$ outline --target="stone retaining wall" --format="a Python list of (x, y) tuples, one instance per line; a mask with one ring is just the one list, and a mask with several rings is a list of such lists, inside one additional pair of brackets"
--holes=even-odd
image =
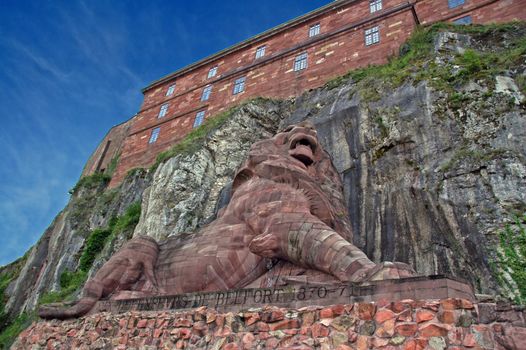
[(206, 307), (186, 311), (130, 312), (121, 314), (99, 313), (76, 320), (37, 322), (22, 333), (14, 345), (15, 349), (226, 349), (412, 349), (526, 349), (525, 309), (508, 304), (487, 302), (473, 303), (464, 299), (449, 298), (441, 300), (416, 301), (408, 299), (394, 302), (386, 301), (334, 305), (327, 307), (312, 306), (295, 309), (272, 307), (254, 308), (247, 311), (222, 313)]

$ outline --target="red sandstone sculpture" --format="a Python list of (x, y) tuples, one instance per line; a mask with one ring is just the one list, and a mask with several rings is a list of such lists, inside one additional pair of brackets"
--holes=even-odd
[(70, 308), (59, 305), (42, 306), (39, 312), (40, 317), (62, 319), (84, 315), (102, 298), (118, 299), (160, 295), (170, 295), (191, 292), (225, 290), (253, 286), (271, 287), (278, 284), (301, 282), (357, 282), (412, 276), (413, 270), (404, 263), (374, 263), (352, 243), (352, 235), (347, 211), (343, 203), (342, 185), (327, 153), (322, 150), (313, 127), (307, 123), (289, 127), (272, 138), (255, 143), (250, 150), (248, 158), (235, 176), (230, 204), (220, 211), (216, 220), (195, 233), (178, 235), (159, 243), (144, 235), (131, 240), (107, 262), (85, 286), (82, 298)]

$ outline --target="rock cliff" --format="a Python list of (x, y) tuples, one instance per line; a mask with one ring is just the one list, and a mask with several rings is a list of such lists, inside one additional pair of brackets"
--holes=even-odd
[[(330, 154), (344, 182), (346, 199), (357, 245), (374, 261), (395, 260), (409, 263), (421, 274), (450, 274), (468, 279), (479, 292), (520, 297), (520, 281), (511, 270), (498, 263), (500, 247), (499, 235), (505, 225), (526, 211), (526, 112), (524, 95), (526, 83), (526, 25), (517, 23), (496, 27), (457, 28), (436, 26), (416, 34), (401, 50), (401, 55), (385, 66), (367, 68), (330, 81), (325, 86), (288, 101), (260, 99), (246, 103), (223, 115), (203, 133), (191, 135), (184, 145), (164, 154), (152, 169), (132, 171), (117, 189), (105, 190), (108, 178), (103, 175), (82, 179), (74, 190), (70, 201), (24, 258), (1, 270), (0, 289), (4, 294), (2, 327), (23, 311), (30, 311), (41, 301), (75, 297), (76, 288), (132, 235), (146, 234), (158, 239), (191, 231), (213, 219), (217, 210), (228, 202), (230, 183), (235, 170), (244, 158), (251, 144), (274, 133), (286, 125), (306, 120), (316, 125), (321, 143)], [(131, 210), (140, 201), (141, 213)]]

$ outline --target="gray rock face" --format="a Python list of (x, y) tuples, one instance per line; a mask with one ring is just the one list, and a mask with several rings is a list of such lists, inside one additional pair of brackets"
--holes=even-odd
[[(296, 101), (295, 110), (291, 117), (284, 120), (283, 125), (308, 120), (316, 125), (323, 147), (331, 153), (337, 169), (341, 172), (344, 181), (346, 198), (357, 245), (374, 261), (394, 260), (409, 263), (421, 274), (450, 274), (468, 279), (478, 290), (493, 293), (499, 289), (492, 275), (491, 263), (494, 259), (498, 233), (515, 213), (523, 213), (526, 209), (526, 158), (526, 115), (524, 105), (517, 103), (520, 96), (512, 77), (497, 78), (496, 87), (507, 85), (506, 91), (497, 90), (488, 95), (489, 87), (472, 82), (461, 88), (465, 100), (461, 106), (452, 108), (445, 93), (435, 90), (426, 81), (416, 85), (406, 84), (384, 95), (376, 102), (365, 102), (351, 80), (335, 89), (319, 89), (304, 95)], [(437, 59), (448, 60), (440, 55), (464, 51), (450, 42), (458, 36), (443, 35), (437, 44)], [(469, 38), (462, 37), (462, 44), (470, 43)]]
[(281, 120), (287, 113), (287, 103), (270, 101), (259, 104), (249, 104), (242, 107), (230, 117), (222, 127), (212, 132), (206, 140), (202, 148), (195, 153), (178, 155), (159, 166), (153, 177), (151, 185), (144, 193), (142, 205), (141, 219), (135, 230), (135, 235), (141, 234), (150, 236), (159, 240), (183, 232), (190, 232), (214, 218), (216, 211), (218, 198), (222, 189), (230, 182), (239, 166), (244, 160), (251, 145), (258, 140), (272, 136), (276, 132)]

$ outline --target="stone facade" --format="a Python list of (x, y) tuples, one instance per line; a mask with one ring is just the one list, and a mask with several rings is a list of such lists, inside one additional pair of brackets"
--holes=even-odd
[[(399, 0), (381, 0), (382, 8), (372, 12), (369, 0), (341, 0), (332, 3), (177, 71), (153, 83), (144, 89), (144, 101), (137, 115), (132, 118), (130, 129), (122, 144), (122, 154), (110, 186), (117, 186), (130, 168), (150, 166), (157, 155), (179, 141), (192, 130), (198, 112), (204, 112), (204, 119), (221, 112), (243, 100), (257, 96), (284, 98), (298, 95), (307, 90), (320, 86), (333, 77), (343, 74), (352, 69), (386, 62), (388, 57), (396, 54), (399, 47), (420, 23), (427, 24), (442, 20), (452, 21), (470, 15), (473, 23), (487, 23), (497, 21), (526, 20), (525, 0), (465, 0), (462, 5), (449, 9), (447, 0), (434, 1), (426, 0), (408, 2)], [(305, 69), (294, 70), (296, 61), (303, 53), (307, 54)], [(243, 89), (238, 94), (233, 93), (235, 81), (245, 77)], [(94, 158), (102, 157), (94, 163), (108, 163), (109, 155), (100, 153)], [(309, 36), (310, 28), (319, 24), (319, 35)], [(256, 59), (256, 50), (265, 46), (265, 55)], [(201, 101), (206, 88), (211, 89), (208, 100)], [(86, 170), (82, 175), (88, 175), (96, 171), (97, 167)], [(150, 142), (155, 129), (159, 132), (155, 142)], [(209, 77), (210, 70), (216, 67), (215, 75)], [(164, 115), (160, 114), (163, 105), (167, 107)]]
[(127, 136), (133, 119), (127, 121), (111, 128), (99, 145), (89, 158), (85, 165), (81, 176), (86, 176), (98, 172), (106, 172), (111, 163), (117, 161), (120, 156), (124, 140)]
[(475, 303), (465, 299), (448, 298), (438, 299), (365, 302), (327, 306), (310, 306), (297, 309), (266, 306), (238, 312), (221, 312), (205, 307), (177, 312), (128, 312), (120, 314), (100, 313), (70, 321), (48, 321), (36, 323), (22, 333), (12, 348), (17, 349), (223, 349), (231, 350), (236, 349), (396, 349), (412, 350), (421, 349), (526, 349), (526, 334), (524, 309), (488, 301)]

